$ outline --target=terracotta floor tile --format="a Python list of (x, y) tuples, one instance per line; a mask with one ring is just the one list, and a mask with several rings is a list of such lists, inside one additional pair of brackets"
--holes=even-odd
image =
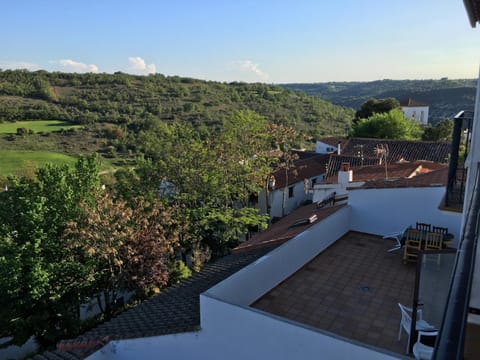
[(403, 354), (406, 344), (406, 337), (404, 333), (402, 341), (397, 340), (400, 315), (397, 303), (411, 304), (413, 294), (415, 271), (414, 264), (402, 264), (402, 252), (386, 253), (387, 249), (391, 248), (391, 244), (376, 236), (359, 233), (350, 232), (278, 286), (256, 302), (252, 306), (262, 310), (332, 332), (342, 336)]

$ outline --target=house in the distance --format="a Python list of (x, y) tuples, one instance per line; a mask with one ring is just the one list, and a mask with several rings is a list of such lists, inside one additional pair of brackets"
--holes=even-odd
[(417, 120), (421, 125), (427, 125), (428, 121), (429, 105), (415, 100), (411, 98), (400, 102), (401, 107), (403, 112), (407, 118), (413, 118)]
[[(325, 154), (307, 153), (305, 152), (300, 158), (294, 162), (293, 167), (287, 168), (280, 168), (274, 171), (271, 176), (270, 187), (268, 196), (268, 210), (271, 219), (282, 217), (290, 213), (301, 205), (312, 200), (312, 193), (307, 191), (316, 184), (321, 183), (326, 172), (326, 166), (329, 160), (329, 155)], [(265, 197), (261, 194), (260, 198)]]
[[(359, 168), (365, 166), (373, 165), (392, 164), (404, 162), (411, 162), (423, 160), (436, 163), (447, 164), (449, 155), (451, 150), (451, 144), (446, 142), (416, 141), (352, 137), (344, 140), (340, 143), (341, 150), (331, 154), (327, 168), (327, 173), (326, 177), (336, 176), (343, 163), (349, 162), (351, 168)], [(338, 138), (325, 138), (320, 141), (327, 144), (338, 143)]]
[[(380, 165), (395, 165), (391, 168), (398, 168), (400, 163), (408, 163), (423, 161), (428, 164), (442, 164), (446, 166), (451, 147), (449, 143), (443, 142), (408, 141), (387, 139), (326, 137), (316, 141), (316, 152), (297, 151), (298, 159), (288, 168), (278, 168), (271, 174), (268, 193), (262, 192), (258, 198), (258, 206), (261, 212), (269, 214), (272, 221), (289, 214), (301, 205), (311, 201), (320, 202), (325, 200), (335, 192), (338, 197), (343, 198), (343, 190), (338, 191), (328, 188), (325, 193), (317, 192), (314, 197), (313, 187), (319, 188), (326, 178), (336, 177), (343, 164), (348, 164), (348, 168), (357, 170), (367, 166)], [(409, 169), (419, 167), (414, 164), (403, 165)], [(327, 190), (332, 190), (329, 194)]]

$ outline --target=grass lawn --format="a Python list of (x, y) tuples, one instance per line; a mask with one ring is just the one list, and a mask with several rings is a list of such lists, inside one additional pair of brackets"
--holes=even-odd
[(73, 165), (76, 161), (77, 158), (56, 152), (42, 151), (18, 151), (0, 150), (0, 175), (5, 176), (9, 174), (16, 174), (36, 168), (46, 163), (65, 164), (69, 164)]
[(81, 128), (81, 125), (74, 125), (68, 122), (56, 120), (39, 120), (37, 121), (24, 121), (10, 122), (0, 123), (0, 134), (5, 134), (16, 133), (17, 128), (26, 128), (31, 130), (35, 132), (50, 132), (57, 131), (61, 129), (67, 130), (73, 128)]

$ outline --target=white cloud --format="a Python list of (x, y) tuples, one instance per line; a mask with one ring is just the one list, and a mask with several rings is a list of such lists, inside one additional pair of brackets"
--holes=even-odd
[(241, 60), (237, 61), (234, 61), (233, 64), (234, 67), (241, 70), (242, 72), (246, 72), (252, 74), (254, 74), (258, 79), (263, 80), (268, 80), (269, 76), (269, 74), (260, 69), (259, 64), (256, 63), (250, 60)]
[(149, 64), (147, 65), (144, 59), (140, 57), (129, 57), (128, 60), (130, 64), (130, 65), (127, 70), (127, 72), (140, 75), (144, 75), (156, 73), (156, 68), (155, 64)]
[(39, 66), (35, 64), (29, 62), (21, 61), (0, 61), (0, 69), (26, 69), (30, 71), (34, 71), (39, 69)]
[(58, 64), (62, 66), (64, 70), (68, 71), (81, 73), (86, 72), (91, 72), (95, 73), (98, 72), (98, 68), (96, 65), (92, 64), (87, 64), (79, 62), (69, 59), (60, 59), (62, 60), (52, 61), (49, 63)]

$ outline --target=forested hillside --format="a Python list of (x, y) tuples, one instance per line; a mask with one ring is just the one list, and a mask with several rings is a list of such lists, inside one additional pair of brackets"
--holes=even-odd
[(48, 119), (63, 120), (81, 124), (109, 123), (121, 125), (123, 129), (134, 131), (147, 126), (150, 122), (159, 121), (171, 122), (175, 120), (190, 122), (196, 127), (208, 131), (218, 126), (236, 110), (251, 109), (276, 124), (290, 125), (315, 137), (328, 134), (344, 134), (353, 116), (353, 110), (333, 105), (325, 101), (273, 85), (259, 84), (211, 82), (174, 76), (168, 77), (159, 74), (147, 76), (135, 76), (122, 73), (108, 74), (83, 74), (59, 73), (0, 70), (0, 121), (11, 121), (39, 119)]
[(309, 95), (317, 96), (332, 103), (357, 109), (369, 98), (379, 99), (393, 97), (400, 101), (410, 98), (430, 104), (429, 122), (435, 124), (444, 119), (450, 119), (461, 110), (473, 110), (477, 81), (473, 79), (450, 80), (446, 79), (436, 80), (387, 80), (371, 81), (373, 82), (342, 82), (283, 84), (285, 88), (302, 91)]

